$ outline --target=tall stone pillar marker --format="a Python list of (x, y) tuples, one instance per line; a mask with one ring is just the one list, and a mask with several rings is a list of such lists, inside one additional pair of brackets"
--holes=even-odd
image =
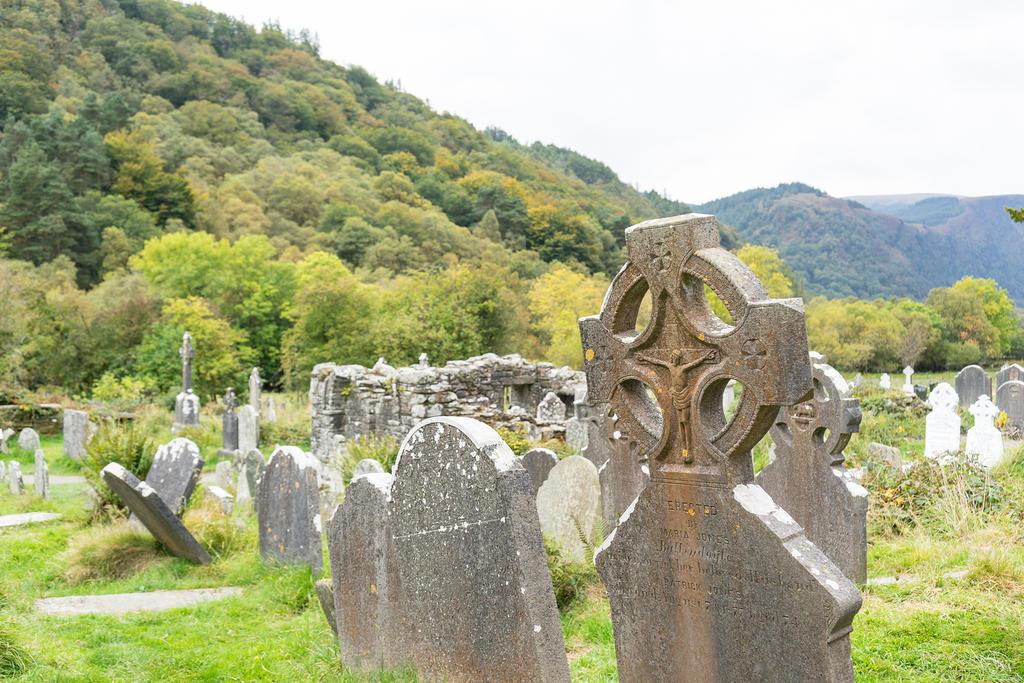
[(248, 381), (249, 391), (249, 405), (253, 407), (254, 411), (259, 415), (262, 411), (261, 406), (262, 386), (263, 382), (260, 376), (259, 367), (253, 367)]
[[(732, 254), (720, 247), (715, 217), (693, 214), (641, 223), (626, 230), (628, 261), (612, 282), (599, 315), (579, 320), (589, 392), (594, 403), (608, 403), (618, 418), (617, 430), (629, 436), (629, 448), (612, 454), (646, 464), (651, 478), (594, 557), (610, 599), (619, 679), (624, 682), (662, 680), (740, 681), (746, 680), (854, 681), (848, 633), (862, 600), (856, 586), (805, 536), (802, 528), (755, 483), (750, 450), (773, 425), (780, 407), (810, 398), (812, 382), (802, 301), (771, 299), (754, 274)], [(723, 391), (731, 378), (744, 385), (734, 416), (727, 423), (722, 408)], [(718, 318), (707, 303), (705, 285), (715, 292), (729, 311), (731, 324)], [(652, 318), (644, 330), (635, 330), (640, 304), (650, 291)]]
[(172, 429), (175, 433), (185, 426), (199, 426), (200, 399), (192, 390), (192, 363), (195, 354), (190, 333), (185, 332), (183, 336), (183, 344), (178, 353), (182, 360), (182, 392), (177, 395), (175, 403), (175, 414)]

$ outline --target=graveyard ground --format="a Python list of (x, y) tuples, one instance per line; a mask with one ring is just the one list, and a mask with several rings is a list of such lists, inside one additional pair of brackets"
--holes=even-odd
[[(256, 519), (243, 507), (231, 521), (203, 501), (202, 484), (192, 500), (184, 522), (215, 558), (209, 566), (198, 567), (164, 554), (151, 538), (129, 532), (122, 521), (96, 524), (87, 513), (84, 483), (54, 483), (50, 501), (36, 499), (29, 485), (21, 498), (0, 487), (0, 514), (50, 510), (64, 514), (61, 520), (0, 530), (0, 676), (20, 680), (417, 680), (412, 671), (354, 677), (338, 662), (338, 647), (320, 609), (309, 572), (263, 566), (256, 550)], [(858, 392), (864, 413), (863, 425), (846, 450), (849, 466), (865, 468), (865, 484), (871, 493), (868, 564), (870, 577), (900, 577), (896, 584), (867, 586), (852, 637), (854, 663), (859, 681), (1024, 681), (1024, 450), (1019, 442), (1007, 442), (1010, 451), (1003, 465), (988, 476), (968, 467), (936, 468), (923, 463), (902, 475), (866, 455), (871, 440), (900, 447), (905, 459), (922, 460), (924, 411), (891, 392), (877, 390), (877, 377), (869, 376)], [(561, 613), (573, 678), (580, 681), (615, 681), (614, 645), (607, 601), (592, 569), (555, 564), (556, 591), (566, 603)], [(243, 594), (188, 608), (123, 616), (51, 617), (32, 610), (38, 597), (240, 585)], [(308, 417), (297, 409), (264, 434), (264, 444), (291, 443), (307, 447)], [(215, 464), (219, 418), (211, 412), (195, 434), (211, 472)], [(62, 457), (60, 437), (43, 437), (52, 475), (76, 474), (78, 466)], [(162, 410), (145, 416), (158, 443), (170, 437)], [(31, 454), (14, 449), (11, 454), (31, 474)], [(767, 455), (762, 444), (754, 454), (762, 465)], [(963, 410), (965, 431), (972, 417)]]

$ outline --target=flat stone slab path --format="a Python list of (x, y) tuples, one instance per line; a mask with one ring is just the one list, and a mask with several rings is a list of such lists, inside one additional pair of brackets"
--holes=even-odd
[[(85, 477), (80, 475), (50, 475), (49, 479), (51, 486), (57, 484), (73, 484), (86, 483)], [(34, 485), (34, 476), (30, 474), (22, 475), (26, 486), (30, 486)]]
[(37, 599), (35, 603), (35, 611), (58, 616), (73, 616), (89, 614), (119, 614), (148, 611), (158, 611), (185, 607), (199, 603), (217, 600), (241, 594), (243, 589), (239, 587), (222, 587), (185, 590), (170, 590), (130, 593), (58, 597)]
[(0, 516), (0, 527), (8, 527), (19, 526), (31, 523), (43, 522), (58, 519), (63, 516), (59, 513), (37, 512), (13, 514)]

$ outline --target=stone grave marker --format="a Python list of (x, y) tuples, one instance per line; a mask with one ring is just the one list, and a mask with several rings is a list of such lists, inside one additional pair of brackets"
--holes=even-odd
[(331, 579), (319, 579), (314, 585), (318, 600), (328, 623), (337, 638), (338, 630), (336, 620), (334, 591)]
[(0, 460), (0, 480), (6, 479), (6, 471), (5, 462), (2, 460)]
[(40, 449), (37, 449), (34, 456), (34, 477), (33, 482), (36, 495), (43, 499), (48, 499), (50, 494), (49, 485), (49, 471), (44, 452)]
[(843, 451), (853, 433), (858, 432), (861, 419), (859, 401), (851, 396), (851, 390), (841, 375), (827, 363), (814, 363), (813, 368), (814, 396), (805, 402), (781, 408), (770, 433), (775, 447), (773, 460), (756, 475), (756, 483), (803, 527), (806, 537), (828, 556), (848, 578), (861, 585), (867, 582), (867, 544), (866, 521), (868, 506), (868, 493), (845, 468)]
[(723, 399), (722, 406), (723, 412), (727, 413), (730, 409), (735, 401), (735, 380), (730, 380), (726, 386), (725, 390), (723, 392)]
[(367, 672), (397, 668), (413, 659), (405, 625), (406, 619), (391, 525), (391, 494), (394, 477), (384, 472), (364, 474), (350, 483), (343, 503), (337, 507), (326, 526), (327, 543), (330, 557), (336, 629), (338, 635), (342, 662), (356, 671)]
[(597, 442), (605, 447), (606, 459), (598, 469), (602, 495), (603, 526), (606, 536), (617, 525), (620, 518), (647, 485), (650, 472), (647, 463), (628, 455), (631, 448), (630, 437), (617, 429), (619, 418), (614, 412), (603, 421), (607, 433)]
[(530, 475), (535, 497), (537, 492), (549, 475), (550, 471), (555, 467), (559, 460), (557, 455), (549, 449), (545, 448), (533, 448), (526, 452), (519, 461)]
[(429, 360), (428, 355), (423, 351), (418, 358), (418, 367), (422, 368), (426, 368), (430, 367), (429, 364)]
[(910, 366), (906, 366), (902, 371), (905, 377), (905, 382), (902, 388), (902, 392), (907, 395), (913, 396), (915, 394), (914, 387), (912, 380), (915, 371)]
[(863, 382), (863, 376), (859, 371), (853, 379), (849, 384), (850, 384), (851, 389), (855, 389), (859, 387)]
[(248, 381), (249, 395), (249, 404), (258, 416), (261, 410), (262, 386), (262, 381), (258, 367), (253, 367)]
[(221, 461), (216, 464), (215, 471), (215, 481), (216, 485), (226, 490), (235, 489), (235, 471), (231, 461)]
[(40, 448), (40, 438), (35, 429), (29, 427), (21, 430), (18, 437), (18, 446), (20, 449), (34, 453), (36, 449)]
[(997, 397), (997, 405), (1001, 411), (1006, 413), (1008, 425), (1012, 431), (1024, 432), (1024, 382), (1015, 380), (1009, 380), (999, 385), (996, 391)]
[(322, 572), (322, 550), (317, 473), (313, 458), (295, 446), (278, 446), (271, 456), (262, 477), (255, 497), (259, 528), (259, 551), (265, 561), (275, 561), (288, 565), (308, 564), (316, 576)]
[(226, 490), (220, 486), (216, 485), (210, 485), (205, 490), (205, 499), (213, 501), (218, 504), (226, 515), (231, 515), (233, 508), (234, 497)]
[(928, 397), (928, 403), (932, 409), (926, 418), (925, 441), (924, 456), (933, 459), (938, 459), (943, 463), (956, 455), (960, 448), (960, 433), (961, 419), (954, 410), (959, 403), (959, 399), (953, 387), (947, 383), (943, 382), (938, 384)]
[(182, 361), (182, 390), (176, 397), (174, 423), (171, 428), (174, 433), (187, 426), (199, 426), (200, 402), (198, 396), (193, 392), (192, 383), (192, 363), (195, 356), (191, 335), (186, 331), (183, 336), (183, 342), (179, 354)]
[(867, 452), (869, 456), (877, 458), (893, 466), (901, 472), (904, 470), (905, 464), (901, 452), (898, 448), (889, 446), (878, 442), (870, 442), (867, 447)]
[(20, 462), (12, 460), (8, 464), (8, 472), (7, 474), (9, 486), (12, 493), (16, 495), (22, 495), (24, 492), (24, 482), (20, 467)]
[(266, 408), (264, 416), (263, 414), (263, 419), (268, 422), (276, 422), (277, 420), (275, 400), (273, 396), (268, 396), (266, 400)]
[(390, 512), (404, 616), (412, 627), (406, 635), (411, 660), (423, 678), (472, 681), (569, 681), (568, 665), (529, 474), (493, 429), (471, 418), (437, 417), (422, 422), (407, 435), (395, 465)]
[(565, 421), (566, 408), (565, 403), (553, 392), (549, 391), (539, 403), (537, 409), (536, 418), (538, 423), (545, 424), (560, 422)]
[(994, 422), (1000, 411), (986, 394), (981, 394), (971, 406), (969, 410), (975, 419), (975, 425), (968, 430), (967, 434), (965, 450), (968, 455), (976, 456), (979, 462), (986, 467), (991, 468), (1000, 463), (1004, 454), (1004, 449), (1002, 435), (999, 429), (995, 427)]
[[(597, 552), (595, 562), (610, 599), (619, 681), (854, 680), (848, 633), (862, 601), (857, 587), (805, 535), (802, 528), (755, 483), (750, 451), (775, 421), (779, 407), (806, 401), (813, 386), (801, 300), (772, 300), (752, 271), (720, 245), (715, 217), (693, 214), (638, 224), (625, 231), (629, 260), (612, 281), (600, 314), (579, 320), (590, 401), (610, 404), (629, 448), (611, 456), (648, 464), (651, 479)], [(744, 388), (731, 422), (722, 413), (722, 394), (729, 379), (736, 379)], [(720, 321), (705, 300), (706, 284), (722, 299), (735, 325)], [(634, 330), (642, 299), (649, 292), (653, 304), (650, 323), (640, 335)]]
[(887, 373), (883, 373), (880, 378), (879, 383), (880, 388), (887, 390), (891, 389), (891, 378)]
[(996, 388), (1008, 381), (1024, 381), (1024, 367), (1016, 363), (1003, 365), (996, 375), (995, 382)]
[(979, 365), (968, 365), (957, 374), (955, 380), (955, 389), (960, 401), (960, 405), (966, 407), (973, 405), (979, 396), (985, 395), (991, 398), (992, 394), (992, 379)]
[(173, 554), (200, 564), (208, 564), (211, 559), (209, 554), (195, 539), (180, 520), (178, 514), (173, 511), (150, 485), (141, 481), (119, 464), (110, 462), (101, 472), (104, 482), (114, 491), (155, 538)]
[(197, 484), (205, 462), (201, 456), (198, 446), (187, 438), (179, 437), (159, 446), (145, 480), (148, 485), (153, 488), (170, 511), (180, 517)]
[(245, 455), (241, 465), (236, 492), (238, 502), (250, 501), (255, 498), (259, 488), (259, 483), (266, 466), (266, 461), (259, 449), (251, 449)]
[(580, 536), (586, 537), (592, 545), (596, 539), (594, 533), (597, 521), (602, 514), (600, 497), (601, 489), (597, 468), (588, 460), (581, 456), (572, 455), (561, 460), (554, 466), (536, 494), (538, 514), (543, 534), (558, 543), (564, 557), (583, 563), (587, 558), (586, 548)]
[(218, 457), (232, 457), (239, 449), (239, 419), (236, 411), (238, 400), (232, 388), (230, 386), (226, 391), (224, 398), (225, 410), (222, 420), (222, 446), (218, 453)]
[(89, 438), (89, 414), (85, 411), (69, 409), (63, 409), (63, 451), (66, 456), (78, 462), (85, 454), (85, 445)]
[(258, 448), (259, 444), (259, 413), (250, 405), (246, 405), (241, 408), (238, 415), (239, 429), (239, 434), (238, 443), (239, 451), (247, 453), (252, 450)]
[(372, 458), (367, 458), (358, 462), (354, 468), (352, 478), (368, 474), (384, 473), (383, 467), (380, 462)]

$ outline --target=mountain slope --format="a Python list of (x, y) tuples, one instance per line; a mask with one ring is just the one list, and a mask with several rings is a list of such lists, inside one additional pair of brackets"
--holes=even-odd
[(807, 293), (866, 298), (900, 296), (923, 298), (933, 287), (948, 286), (965, 275), (993, 278), (1018, 301), (1024, 301), (1024, 227), (1011, 222), (1002, 207), (1024, 205), (1024, 195), (974, 198), (937, 195), (835, 198), (809, 186), (796, 183), (765, 189), (750, 190), (694, 207), (698, 211), (714, 214), (736, 228), (745, 241), (776, 247), (789, 265), (805, 280)]

